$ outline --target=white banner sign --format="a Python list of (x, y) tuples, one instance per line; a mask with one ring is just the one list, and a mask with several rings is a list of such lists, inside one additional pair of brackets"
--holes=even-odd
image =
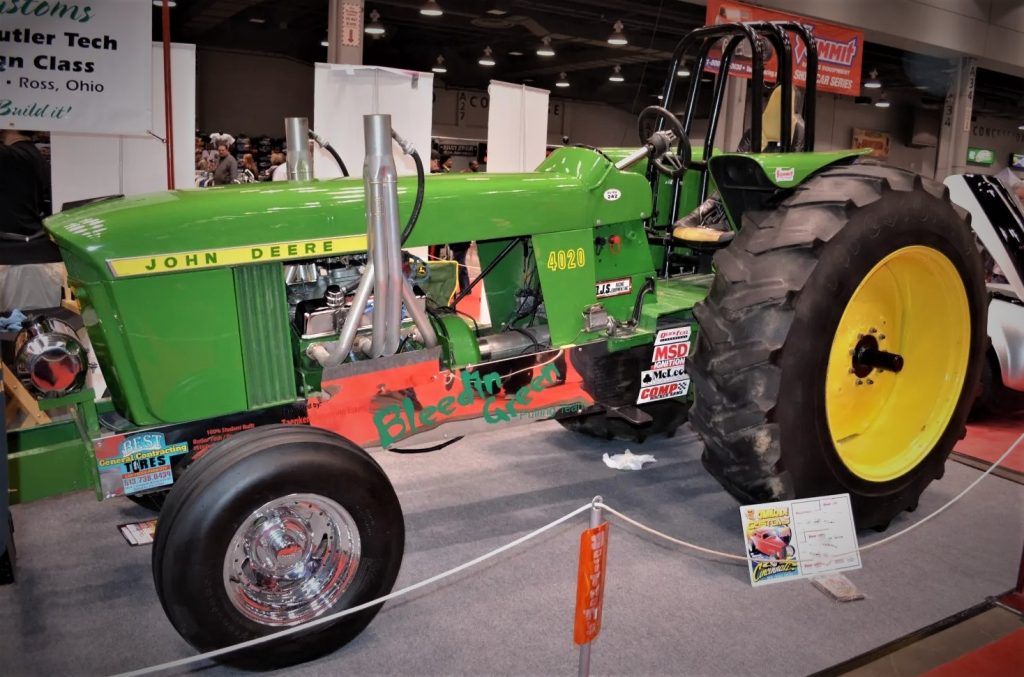
[(89, 0), (85, 2), (34, 2), (30, 0), (0, 0), (0, 127), (35, 131), (63, 131), (144, 135), (151, 126), (151, 63), (152, 3), (147, 0)]

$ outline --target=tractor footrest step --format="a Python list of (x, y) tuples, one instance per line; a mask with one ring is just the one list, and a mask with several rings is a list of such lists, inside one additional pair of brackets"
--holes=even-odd
[(606, 406), (609, 418), (621, 418), (634, 425), (646, 425), (653, 422), (653, 417), (636, 406), (632, 405), (618, 406), (620, 407)]

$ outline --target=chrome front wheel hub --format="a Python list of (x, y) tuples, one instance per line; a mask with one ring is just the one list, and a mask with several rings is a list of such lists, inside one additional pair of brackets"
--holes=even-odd
[(349, 587), (358, 569), (361, 549), (358, 528), (348, 511), (332, 499), (316, 494), (292, 494), (268, 502), (249, 515), (243, 522), (229, 543), (224, 562), (224, 585), (231, 603), (249, 620), (272, 626), (288, 626), (302, 623), (321, 615), (333, 606)]

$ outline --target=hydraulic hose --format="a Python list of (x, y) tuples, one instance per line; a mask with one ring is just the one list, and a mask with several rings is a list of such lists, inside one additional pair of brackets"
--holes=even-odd
[(420, 213), (423, 202), (425, 187), (425, 175), (424, 166), (420, 156), (416, 150), (410, 146), (410, 154), (414, 161), (416, 167), (417, 177), (417, 191), (412, 211), (408, 221), (402, 233), (401, 244), (404, 246), (412, 232)]
[(346, 166), (340, 156), (331, 144), (313, 130), (311, 128), (308, 133), (310, 138), (316, 142), (320, 146), (326, 150), (332, 155), (344, 177), (349, 177), (350, 175)]

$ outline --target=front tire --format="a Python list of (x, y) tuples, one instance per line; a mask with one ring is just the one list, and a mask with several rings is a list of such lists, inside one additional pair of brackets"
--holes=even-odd
[[(398, 499), (384, 472), (366, 452), (345, 439), (322, 429), (294, 426), (267, 426), (240, 433), (217, 445), (196, 462), (170, 492), (159, 519), (152, 557), (154, 583), (167, 616), (179, 633), (198, 650), (205, 651), (248, 640), (387, 595), (397, 578), (404, 548), (404, 524)], [(289, 665), (328, 653), (357, 636), (380, 610), (378, 605), (315, 629), (227, 656), (226, 662), (263, 667)]]
[[(752, 503), (849, 492), (858, 527), (884, 528), (901, 511), (914, 509), (926, 485), (942, 475), (947, 455), (965, 430), (964, 424), (978, 385), (985, 343), (986, 304), (981, 263), (969, 229), (953, 208), (942, 185), (902, 170), (875, 165), (855, 164), (827, 170), (805, 182), (773, 210), (745, 215), (735, 242), (715, 256), (716, 277), (708, 298), (694, 309), (701, 331), (691, 370), (697, 397), (689, 420), (706, 441), (703, 461), (708, 470), (741, 501)], [(901, 371), (873, 366), (880, 356), (901, 356), (905, 364)], [(871, 354), (870, 366), (858, 360)]]

